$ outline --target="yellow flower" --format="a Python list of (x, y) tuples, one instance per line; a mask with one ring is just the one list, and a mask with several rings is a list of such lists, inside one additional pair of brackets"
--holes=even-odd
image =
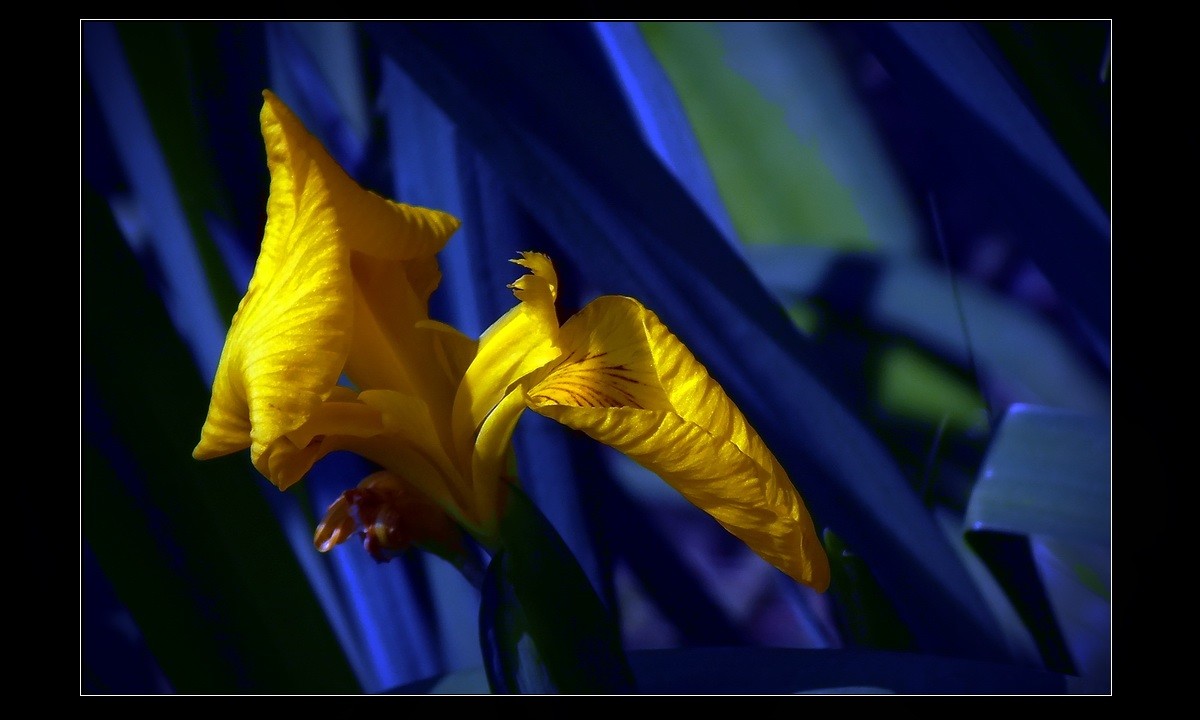
[[(476, 343), (450, 327), (428, 319), (428, 299), (441, 279), (435, 256), (460, 223), (445, 212), (395, 203), (358, 186), (280, 100), (268, 90), (260, 116), (271, 179), (264, 238), (254, 274), (232, 322), (213, 383), (212, 399), (194, 456), (202, 460), (249, 448), (254, 465), (282, 490), (297, 482), (321, 456), (338, 449), (352, 450), (384, 467), (403, 467), (405, 479), (448, 510), (467, 510), (454, 501), (464, 489), (444, 482), (444, 475), (454, 475), (446, 450), (451, 441), (437, 428), (448, 428), (452, 397)], [(344, 374), (358, 391), (337, 384)], [(475, 519), (466, 514), (458, 519), (469, 525)]]
[[(557, 277), (549, 257), (529, 251), (513, 261), (530, 271), (510, 285), (519, 301), (475, 342), (428, 316), (428, 299), (441, 277), (434, 256), (459, 223), (446, 213), (389, 202), (355, 184), (279, 100), (267, 92), (261, 119), (272, 179), (262, 252), (247, 294), (235, 316), (214, 382), (212, 402), (195, 457), (212, 457), (250, 447), (255, 466), (282, 489), (299, 480), (318, 458), (336, 449), (352, 450), (384, 468), (331, 507), (315, 538), (323, 551), (361, 530), (376, 549), (393, 550), (444, 532), (392, 535), (387, 523), (434, 529), (429, 508), (399, 488), (412, 487), (486, 544), (495, 544), (507, 494), (511, 437), (520, 415), (527, 407), (622, 451), (657, 474), (769, 562), (799, 581), (823, 591), (829, 584), (829, 565), (806, 507), (781, 466), (717, 382), (650, 310), (629, 297), (606, 296), (596, 299), (560, 327), (556, 316)], [(344, 374), (357, 390), (337, 385)]]
[[(548, 258), (527, 252), (520, 263), (533, 271), (512, 285), (522, 302), (480, 340), (479, 355), (465, 376), (486, 388), (475, 414), (492, 402), (497, 403), (484, 422), (511, 427), (525, 406), (617, 449), (655, 473), (772, 564), (795, 579), (822, 591), (829, 585), (829, 564), (807, 509), (782, 467), (730, 398), (680, 340), (653, 313), (634, 298), (602, 295), (558, 327), (553, 310), (556, 278)], [(493, 352), (492, 343), (501, 344), (493, 355), (499, 356), (522, 335), (536, 338), (538, 359), (550, 353), (555, 357), (528, 372), (521, 372), (535, 360), (514, 371), (478, 361)], [(509, 387), (501, 400), (495, 390)]]

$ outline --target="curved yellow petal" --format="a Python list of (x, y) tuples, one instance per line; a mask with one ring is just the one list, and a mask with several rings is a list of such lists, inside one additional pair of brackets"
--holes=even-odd
[[(264, 90), (264, 103), (260, 117), (272, 172), (271, 202), (276, 194), (276, 164), (289, 175), (286, 183), (293, 188), (316, 180), (327, 189), (327, 201), (334, 213), (337, 227), (352, 250), (379, 258), (406, 260), (433, 257), (461, 224), (456, 217), (441, 211), (394, 202), (363, 188), (345, 172), (283, 102), (269, 90)], [(304, 212), (301, 206), (296, 214)]]
[(256, 466), (262, 453), (281, 436), (298, 428), (327, 396), (342, 371), (349, 348), (352, 312), (349, 250), (341, 240), (327, 176), (312, 151), (324, 152), (285, 107), (281, 113), (268, 98), (260, 117), (272, 180), (263, 242), (253, 276), (231, 324), (215, 378), (209, 412), (193, 456), (203, 459), (250, 446)]
[(369, 438), (381, 435), (388, 429), (380, 411), (358, 401), (355, 393), (338, 385), (331, 390), (329, 399), (319, 405), (300, 427), (271, 442), (263, 451), (253, 457), (254, 466), (282, 491), (298, 482), (319, 459), (332, 452), (345, 449), (352, 438)]
[[(395, 381), (395, 371), (375, 371), (385, 363), (372, 360), (380, 344), (370, 335), (368, 318), (385, 316), (384, 326), (410, 326), (427, 314), (427, 299), (440, 278), (434, 256), (458, 226), (457, 218), (438, 211), (395, 203), (361, 188), (347, 175), (288, 108), (273, 94), (265, 90), (260, 120), (271, 180), (263, 242), (253, 276), (233, 320), (218, 366), (208, 415), (193, 455), (202, 460), (250, 447), (255, 466), (270, 467), (261, 456), (284, 436), (301, 428), (330, 394), (352, 353), (371, 380)], [(358, 278), (380, 274), (404, 279), (405, 304), (393, 303), (394, 295), (381, 299), (357, 286)]]
[(457, 388), (477, 353), (478, 341), (469, 337), (449, 324), (433, 320), (424, 320), (417, 323), (418, 329), (432, 334), (434, 338), (433, 347), (438, 360), (450, 384)]
[(485, 523), (484, 529), (486, 534), (495, 529), (495, 523), (504, 504), (507, 480), (504, 472), (511, 447), (511, 439), (520, 416), (527, 406), (522, 388), (516, 388), (506, 396), (487, 417), (479, 431), (472, 458), (471, 473), (479, 516)]
[(299, 481), (318, 460), (333, 451), (348, 450), (366, 458), (406, 481), (471, 527), (479, 527), (470, 484), (460, 475), (448, 456), (427, 407), (421, 399), (390, 390), (368, 390), (357, 394), (338, 386), (302, 426), (271, 443), (255, 460), (255, 466), (282, 490)]
[(345, 373), (361, 389), (387, 388), (422, 397), (432, 407), (444, 407), (448, 416), (455, 386), (447, 380), (434, 352), (434, 341), (428, 333), (418, 329), (419, 324), (428, 320), (428, 293), (413, 286), (409, 272), (414, 262), (378, 259), (354, 253), (352, 257), (354, 308), (354, 330)]
[(378, 410), (382, 415), (386, 433), (380, 442), (361, 447), (361, 454), (407, 480), (448, 509), (458, 508), (465, 521), (475, 523), (469, 484), (459, 473), (447, 453), (429, 409), (420, 398), (388, 390), (363, 391), (359, 396), (362, 402)]
[(537, 319), (538, 324), (545, 328), (558, 328), (558, 323), (555, 306), (558, 286), (557, 274), (549, 257), (540, 253), (526, 251), (521, 253), (521, 257), (509, 261), (530, 271), (509, 285), (514, 295)]
[(737, 407), (693, 355), (649, 310), (631, 298), (608, 296), (596, 299), (563, 326), (559, 338), (564, 360), (530, 375), (523, 383), (530, 408), (617, 449), (652, 470), (772, 564), (799, 581), (823, 591), (829, 584), (829, 565), (809, 513), (785, 472)]
[(535, 389), (530, 391), (531, 400), (543, 404), (557, 404), (590, 407), (627, 407), (666, 410), (674, 410), (658, 376), (653, 349), (644, 326), (645, 308), (632, 299), (618, 296), (604, 296), (587, 305), (563, 325), (558, 335), (559, 359), (529, 374), (522, 384)]
[(387, 431), (387, 425), (379, 410), (361, 402), (345, 402), (327, 401), (318, 408), (304, 425), (286, 436), (296, 447), (304, 447), (320, 437), (332, 435), (348, 435), (358, 437), (370, 437)]
[(480, 338), (476, 355), (465, 373), (454, 400), (453, 413), (453, 435), (463, 469), (469, 469), (476, 432), (492, 410), (506, 395), (511, 384), (533, 370), (553, 360), (559, 353), (555, 346), (558, 330), (558, 324), (554, 306), (557, 292), (557, 277), (549, 258), (537, 253), (525, 252), (520, 259), (512, 261), (532, 271), (509, 286), (521, 302), (490, 326)]

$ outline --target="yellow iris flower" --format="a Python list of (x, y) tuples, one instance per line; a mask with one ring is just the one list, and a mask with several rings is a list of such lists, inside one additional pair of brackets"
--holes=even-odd
[[(798, 581), (823, 591), (829, 584), (829, 564), (805, 506), (782, 467), (721, 387), (654, 313), (630, 297), (603, 295), (559, 326), (555, 309), (558, 279), (549, 257), (528, 251), (513, 261), (529, 271), (510, 285), (519, 302), (476, 341), (428, 316), (428, 299), (441, 278), (435, 256), (460, 223), (445, 212), (392, 202), (356, 184), (277, 97), (267, 91), (260, 118), (271, 176), (268, 216), (260, 255), (249, 287), (234, 317), (214, 380), (211, 404), (194, 456), (200, 460), (250, 448), (254, 466), (282, 490), (299, 481), (318, 459), (335, 450), (352, 450), (383, 468), (360, 485), (359, 492), (404, 517), (394, 519), (446, 539), (433, 517), (442, 510), (486, 545), (494, 545), (511, 477), (507, 475), (512, 432), (527, 407), (618, 449), (657, 474), (768, 561)], [(345, 496), (332, 506), (315, 539), (324, 551), (363, 526), (386, 545), (389, 524), (358, 516)]]

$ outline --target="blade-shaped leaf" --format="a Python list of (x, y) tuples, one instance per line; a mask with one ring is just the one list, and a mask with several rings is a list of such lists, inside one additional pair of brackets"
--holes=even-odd
[(921, 227), (896, 170), (855, 91), (849, 71), (813, 23), (729, 23), (646, 22), (639, 27), (675, 84), (743, 239), (749, 243), (802, 243), (853, 249), (875, 248), (909, 255), (921, 248)]
[[(608, 523), (600, 530), (615, 553), (628, 567), (652, 601), (678, 630), (685, 645), (738, 645), (747, 642), (746, 634), (734, 624), (709, 589), (690, 569), (687, 561), (678, 550), (679, 543), (672, 544), (661, 524), (655, 523), (648, 510), (619, 483), (609, 478), (602, 480), (597, 478), (592, 481), (598, 486), (596, 514), (598, 518), (620, 518), (620, 523)], [(668, 493), (668, 500), (691, 507), (676, 490), (625, 456), (610, 450), (612, 457), (606, 464), (617, 468), (614, 473), (643, 473), (654, 492)], [(593, 454), (597, 465), (601, 464), (601, 451)], [(653, 505), (662, 508), (665, 503), (659, 502)]]
[[(211, 159), (213, 140), (219, 146), (224, 138), (209, 136), (197, 111), (199, 96), (193, 89), (208, 82), (221, 82), (208, 74), (207, 54), (213, 48), (209, 34), (213, 25), (149, 22), (115, 24), (121, 48), (128, 62), (128, 71), (136, 86), (137, 96), (153, 134), (138, 138), (125, 133), (141, 126), (136, 107), (122, 108), (120, 114), (108, 120), (114, 126), (113, 137), (122, 143), (142, 141), (134, 163), (127, 159), (128, 173), (139, 191), (138, 202), (147, 205), (157, 203), (168, 209), (176, 207), (183, 213), (194, 248), (202, 263), (211, 295), (221, 317), (230, 318), (237, 306), (238, 292), (223, 269), (205, 229), (208, 217), (229, 217), (231, 204)], [(174, 231), (163, 212), (147, 228), (153, 243), (165, 250), (175, 241), (164, 236)], [(145, 198), (143, 189), (158, 179), (160, 170), (155, 168), (158, 155), (169, 174), (170, 184), (154, 187), (167, 198)], [(121, 79), (121, 64), (110, 58), (105, 82), (110, 88)], [(186, 264), (173, 271), (176, 283), (187, 270)], [(179, 264), (178, 258), (166, 257), (165, 264)], [(175, 193), (162, 192), (173, 186)], [(122, 152), (130, 158), (130, 148)]]
[(831, 563), (832, 591), (839, 601), (836, 607), (848, 645), (876, 649), (911, 650), (913, 645), (913, 638), (890, 606), (866, 564), (846, 547), (845, 543), (833, 532), (826, 530), (822, 539)]
[(1111, 554), (1109, 548), (1089, 547), (1045, 537), (1031, 538), (1034, 558), (1044, 583), (1058, 623), (1064, 635), (1081, 678), (1082, 692), (1107, 694), (1111, 692), (1113, 664), (1113, 618), (1110, 588)]
[(678, 650), (642, 651), (630, 656), (642, 692), (673, 694), (783, 694), (806, 693), (839, 694), (1056, 694), (1068, 691), (1067, 681), (1063, 676), (1021, 666), (903, 652), (856, 650), (812, 650), (769, 648), (707, 648)]
[(965, 527), (973, 531), (987, 530), (1029, 535), (1044, 535), (1080, 543), (1107, 546), (1111, 539), (1110, 431), (1108, 417), (1034, 405), (1014, 405), (1008, 412), (993, 439), (968, 506)]
[(209, 285), (195, 279), (209, 277), (194, 239), (194, 229), (174, 188), (171, 171), (156, 142), (151, 142), (156, 136), (123, 50), (116, 27), (111, 23), (92, 22), (84, 24), (83, 63), (88, 79), (92, 84), (114, 148), (133, 192), (136, 210), (125, 233), (130, 243), (152, 257), (162, 273), (162, 298), (180, 334), (186, 341), (204, 378), (214, 376), (225, 330)]
[[(773, 292), (789, 301), (819, 297), (846, 311), (853, 302), (865, 319), (881, 329), (914, 338), (927, 347), (965, 367), (972, 355), (981, 370), (1007, 383), (1015, 397), (1042, 404), (1088, 412), (1104, 412), (1108, 406), (1108, 392), (1091, 367), (1054, 327), (1032, 312), (966, 278), (957, 277), (957, 302), (951, 278), (941, 269), (921, 260), (864, 253), (848, 253), (824, 248), (797, 246), (758, 246), (746, 248), (750, 264)], [(855, 287), (852, 297), (841, 297), (830, 289)], [(969, 348), (964, 335), (964, 323), (969, 334)]]
[(80, 584), (86, 591), (87, 602), (81, 603), (80, 622), (80, 644), (81, 664), (80, 691), (87, 694), (106, 693), (124, 694), (169, 693), (173, 690), (128, 610), (121, 601), (101, 570), (90, 546), (84, 541), (82, 550)]
[(81, 522), (83, 535), (120, 599), (128, 608), (175, 692), (358, 692), (359, 685), (291, 553), (242, 456), (200, 464), (190, 457), (207, 404), (207, 391), (187, 351), (114, 224), (103, 200), (88, 191), (84, 197), (82, 326), (84, 459), (81, 484)]
[(361, 71), (355, 66), (353, 26), (346, 23), (317, 23), (273, 22), (266, 25), (268, 55), (272, 88), (321, 140), (336, 160), (354, 176), (361, 178), (366, 132), (365, 101), (360, 95)]
[(828, 368), (754, 276), (642, 140), (594, 37), (582, 27), (569, 24), (506, 24), (502, 29), (479, 23), (370, 24), (371, 35), (442, 108), (550, 234), (560, 254), (605, 291), (635, 295), (652, 307), (707, 365), (775, 451), (822, 522), (837, 529), (868, 562), (922, 646), (965, 655), (996, 657), (1005, 654), (982, 601), (964, 568), (879, 442), (851, 415), (819, 378)]
[(1045, 536), (1075, 544), (1107, 547), (1110, 540), (1110, 437), (1107, 417), (1039, 406), (1017, 405), (1011, 407), (995, 434), (969, 503), (964, 523), (969, 541), (986, 561), (1037, 640), (1048, 666), (1066, 672), (1074, 672), (1074, 666), (1047, 596), (1030, 547), (1030, 537)]
[(633, 682), (616, 624), (557, 532), (522, 491), (513, 487), (501, 525), (503, 548), (493, 557), (485, 577), (480, 610), (480, 636), (489, 684), (495, 693), (562, 693), (573, 694), (626, 693), (632, 691)]
[(736, 247), (738, 238), (707, 161), (692, 129), (692, 124), (669, 77), (644, 39), (636, 24), (627, 22), (596, 22), (593, 27), (607, 53), (614, 71), (619, 75), (620, 85), (647, 141), (665, 165), (671, 170), (726, 238)]
[(1035, 20), (985, 21), (982, 28), (996, 43), (1041, 111), (1049, 129), (1100, 202), (1108, 209), (1111, 174), (1111, 99), (1109, 73), (1111, 56), (1112, 22), (1104, 20), (1047, 23)]
[[(645, 694), (738, 695), (834, 694), (841, 695), (901, 694), (940, 695), (1036, 695), (1059, 694), (1079, 691), (1079, 684), (1061, 675), (1014, 665), (891, 651), (847, 650), (811, 650), (776, 648), (692, 648), (636, 651), (629, 658), (637, 678), (639, 691)], [(396, 694), (474, 694), (488, 691), (481, 671), (468, 670), (395, 689)]]
[[(895, 23), (859, 23), (848, 26), (877, 57), (900, 88), (939, 149), (946, 173), (938, 182), (970, 185), (974, 196), (989, 200), (991, 206), (975, 208), (974, 218), (1000, 217), (1057, 291), (1084, 318), (1092, 334), (1109, 344), (1112, 253), (1109, 217), (1076, 172), (1040, 118), (1037, 108), (1031, 107), (983, 33), (967, 23), (929, 22), (899, 22)], [(987, 232), (989, 227), (948, 227), (948, 234)]]
[(1056, 672), (1075, 675), (1076, 668), (1067, 647), (1033, 558), (1028, 537), (1000, 532), (975, 531), (967, 534), (967, 542), (988, 567), (999, 585), (1003, 589), (1026, 628), (1036, 643), (1045, 667)]

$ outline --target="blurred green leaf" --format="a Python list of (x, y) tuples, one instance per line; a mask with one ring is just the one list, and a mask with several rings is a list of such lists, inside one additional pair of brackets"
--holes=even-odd
[(946, 429), (956, 432), (986, 429), (987, 421), (986, 407), (977, 389), (944, 368), (927, 355), (915, 348), (904, 345), (895, 345), (884, 349), (879, 358), (878, 401), (883, 409), (894, 415), (922, 421), (935, 427), (944, 422)]
[[(757, 275), (776, 294), (788, 302), (822, 296), (830, 287), (857, 287), (854, 298), (836, 301), (859, 303), (853, 311), (878, 328), (901, 334), (965, 368), (973, 356), (980, 370), (1005, 382), (1015, 395), (1033, 402), (1091, 413), (1106, 412), (1109, 393), (1092, 368), (1052, 325), (1031, 311), (965, 278), (957, 278), (958, 303), (949, 276), (940, 268), (920, 260), (867, 253), (845, 253), (824, 248), (759, 246), (746, 248), (746, 254)], [(964, 322), (969, 333), (970, 346), (964, 336)]]
[(744, 240), (751, 242), (796, 242), (855, 250), (881, 250), (909, 254), (919, 249), (922, 227), (886, 148), (858, 94), (844, 63), (814, 23), (641, 23), (642, 31), (673, 80)]
[(619, 628), (560, 535), (521, 490), (512, 487), (501, 526), (504, 548), (494, 556), (485, 576), (480, 609), (480, 636), (490, 689), (498, 693), (572, 694), (631, 693), (634, 683), (620, 640)]
[(726, 238), (733, 243), (739, 242), (726, 204), (722, 201), (709, 164), (700, 147), (676, 88), (644, 38), (636, 23), (624, 22), (594, 22), (593, 26), (607, 52), (611, 65), (620, 78), (620, 85), (646, 139), (659, 157), (672, 171)]
[(180, 693), (262, 692), (266, 693), (359, 692), (359, 686), (278, 525), (242, 455), (200, 464), (191, 457), (208, 402), (208, 391), (163, 308), (115, 226), (104, 201), (85, 189), (83, 208), (82, 344), (85, 418), (81, 500), (82, 532), (123, 603), (127, 606), (173, 688)]
[[(745, 242), (781, 242), (804, 236), (857, 251), (876, 247), (850, 192), (822, 156), (822, 135), (798, 136), (791, 126), (786, 106), (742, 74), (757, 66), (748, 62), (734, 71), (731, 45), (717, 23), (641, 23), (642, 33), (672, 80), (715, 176), (716, 182), (740, 236)], [(796, 61), (797, 53), (777, 52), (774, 67)], [(774, 49), (797, 49), (795, 43)]]

